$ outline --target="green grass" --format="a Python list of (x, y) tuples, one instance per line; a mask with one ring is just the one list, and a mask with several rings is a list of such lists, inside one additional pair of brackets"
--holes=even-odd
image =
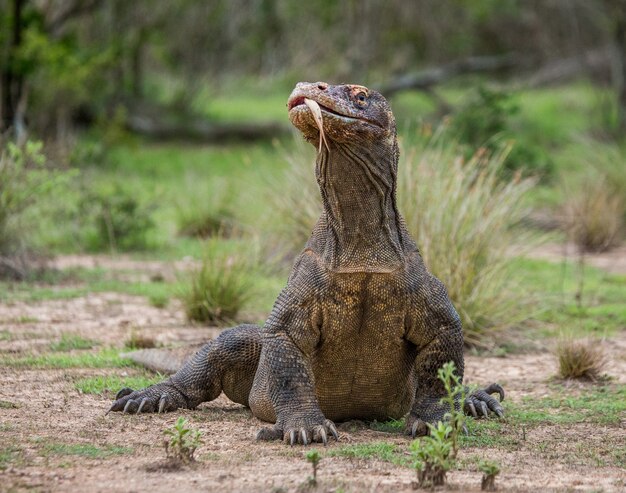
[(142, 375), (122, 377), (116, 375), (106, 376), (97, 376), (82, 378), (78, 380), (74, 383), (74, 388), (80, 392), (86, 394), (96, 394), (101, 395), (107, 393), (115, 393), (124, 387), (128, 387), (134, 389), (141, 389), (160, 382), (166, 378), (160, 374), (155, 375), (146, 373)]
[(62, 353), (50, 353), (38, 355), (18, 356), (0, 356), (0, 366), (4, 366), (16, 368), (49, 369), (90, 368), (117, 368), (134, 366), (134, 363), (129, 360), (120, 357), (118, 349), (111, 348), (103, 349), (98, 352)]
[(65, 352), (75, 350), (90, 349), (99, 344), (95, 341), (86, 339), (78, 335), (63, 333), (60, 339), (50, 344), (50, 350), (56, 352)]
[(371, 460), (380, 460), (398, 465), (407, 465), (409, 461), (407, 457), (403, 455), (402, 450), (394, 444), (383, 442), (373, 442), (367, 443), (340, 446), (329, 450), (325, 455), (329, 457), (340, 457), (352, 459)]
[(109, 445), (102, 447), (98, 447), (92, 444), (78, 444), (56, 443), (49, 443), (44, 446), (43, 451), (46, 456), (76, 456), (91, 459), (97, 459), (129, 454), (133, 452), (133, 448)]
[(4, 470), (12, 463), (19, 459), (21, 453), (21, 449), (14, 446), (9, 446), (7, 447), (0, 448), (0, 470)]
[(580, 283), (580, 269), (574, 259), (566, 263), (557, 263), (540, 260), (522, 259), (512, 259), (511, 264), (511, 274), (519, 279), (518, 289), (533, 293), (540, 302), (542, 309), (537, 311), (535, 316), (539, 323), (539, 334), (544, 337), (554, 337), (564, 330), (573, 335), (587, 335), (610, 336), (626, 327), (626, 306), (623, 301), (626, 297), (626, 276), (608, 274), (604, 271), (588, 266), (583, 269), (583, 288), (580, 303), (575, 299)]

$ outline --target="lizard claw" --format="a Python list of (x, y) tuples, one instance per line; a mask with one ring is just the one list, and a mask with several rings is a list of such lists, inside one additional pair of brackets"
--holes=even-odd
[[(471, 415), (475, 418), (483, 417), (488, 418), (490, 411), (497, 415), (500, 418), (504, 417), (504, 410), (499, 401), (489, 394), (497, 393), (500, 397), (500, 401), (504, 400), (505, 394), (504, 389), (498, 384), (494, 383), (483, 389), (476, 390), (466, 397), (464, 404), (464, 410), (466, 415)], [(477, 412), (477, 409), (480, 413), (480, 416)]]
[(167, 395), (163, 394), (162, 394), (159, 400), (158, 409), (158, 413), (160, 414), (164, 412), (165, 407), (167, 403)]
[(329, 420), (328, 419), (325, 423), (325, 426), (328, 427), (331, 433), (337, 442), (338, 440), (339, 442), (339, 434), (333, 422)]
[(296, 443), (297, 443), (296, 431), (292, 429), (290, 432), (290, 445), (292, 446)]
[(412, 422), (409, 429), (407, 430), (411, 437), (415, 438), (419, 436), (423, 436), (428, 435), (429, 431), (426, 422), (419, 418), (415, 418)]
[(313, 443), (321, 443), (326, 447), (328, 443), (329, 435), (331, 435), (338, 441), (339, 435), (335, 426), (330, 420), (324, 420), (322, 424), (289, 427), (284, 429), (263, 429), (257, 434), (257, 438), (263, 440), (278, 439), (282, 438), (284, 442), (292, 446), (299, 444), (306, 446)]
[(124, 397), (133, 393), (134, 391), (133, 389), (128, 387), (124, 387), (118, 391), (115, 397), (115, 400), (118, 400)]
[(132, 409), (131, 408), (135, 406), (137, 404), (135, 400), (129, 399), (126, 403), (123, 410), (123, 413), (131, 413), (132, 411)]
[(308, 445), (307, 432), (305, 428), (301, 428), (300, 430), (301, 440), (303, 445)]
[(159, 413), (171, 411), (180, 408), (185, 408), (189, 407), (187, 399), (172, 385), (168, 382), (163, 382), (142, 390), (134, 391), (129, 388), (122, 389), (117, 393), (115, 401), (107, 412), (107, 414), (113, 411), (120, 411), (124, 413), (133, 413), (138, 414), (142, 413), (159, 412)]
[(145, 405), (148, 401), (148, 399), (147, 398), (143, 398), (136, 412), (136, 414), (140, 414)]

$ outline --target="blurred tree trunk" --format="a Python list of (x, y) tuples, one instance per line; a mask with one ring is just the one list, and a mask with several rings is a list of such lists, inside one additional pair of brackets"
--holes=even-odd
[(19, 115), (20, 104), (23, 96), (24, 79), (20, 69), (16, 55), (22, 40), (23, 22), (23, 9), (27, 0), (13, 0), (11, 11), (11, 32), (7, 41), (8, 46), (6, 59), (3, 60), (0, 78), (1, 119), (0, 130), (4, 131), (10, 128), (14, 128), (14, 131), (19, 130), (15, 128), (16, 120)]
[(618, 104), (618, 122), (619, 128), (622, 132), (626, 132), (626, 0), (621, 1), (616, 10), (618, 15), (615, 21), (616, 23), (614, 34), (615, 52), (615, 71), (616, 85)]
[(617, 111), (617, 128), (621, 133), (626, 132), (626, 0), (604, 0), (608, 19), (612, 26), (612, 77), (616, 95)]

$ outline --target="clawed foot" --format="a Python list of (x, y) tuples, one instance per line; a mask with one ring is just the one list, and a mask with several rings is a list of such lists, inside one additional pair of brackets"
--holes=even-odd
[(184, 395), (166, 382), (164, 382), (139, 391), (135, 391), (129, 388), (123, 388), (116, 394), (115, 401), (107, 413), (114, 411), (121, 411), (124, 413), (145, 413), (156, 412), (160, 413), (173, 411), (179, 408), (188, 408), (187, 401)]
[(257, 433), (256, 440), (282, 440), (286, 443), (292, 446), (296, 444), (307, 445), (314, 442), (323, 443), (326, 447), (329, 435), (333, 437), (338, 441), (339, 437), (337, 430), (333, 422), (327, 419), (321, 424), (310, 426), (293, 426), (285, 428), (284, 430), (276, 428), (263, 428)]
[(498, 383), (493, 383), (484, 389), (480, 389), (473, 392), (467, 396), (464, 402), (464, 410), (465, 414), (473, 416), (475, 418), (479, 418), (483, 417), (488, 418), (491, 411), (501, 418), (504, 416), (504, 411), (499, 401), (489, 394), (499, 393), (500, 401), (503, 401), (505, 397), (505, 393), (502, 387)]

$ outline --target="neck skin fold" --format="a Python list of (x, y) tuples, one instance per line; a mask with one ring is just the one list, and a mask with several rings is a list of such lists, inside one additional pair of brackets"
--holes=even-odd
[(325, 227), (327, 231), (321, 254), (330, 269), (339, 272), (392, 272), (402, 265), (404, 255), (400, 230), (400, 219), (396, 204), (396, 186), (397, 154), (394, 149), (382, 145), (367, 149), (350, 144), (330, 143), (330, 150), (323, 148), (318, 154), (316, 165), (316, 175), (322, 198), (324, 210), (318, 227)]

